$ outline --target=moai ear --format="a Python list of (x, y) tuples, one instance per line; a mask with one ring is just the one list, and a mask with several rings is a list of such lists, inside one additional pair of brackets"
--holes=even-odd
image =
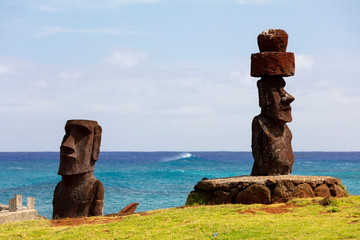
[(273, 94), (271, 90), (270, 89), (266, 89), (266, 95), (265, 100), (266, 98), (265, 107), (269, 107), (271, 104), (272, 101), (273, 103)]
[(100, 151), (101, 137), (102, 133), (102, 129), (100, 125), (97, 125), (94, 129), (94, 135), (93, 146), (92, 159), (94, 162), (98, 160), (99, 155)]
[(270, 103), (269, 101), (270, 97), (269, 98), (269, 93), (268, 89), (263, 88), (259, 88), (258, 90), (259, 100), (259, 105), (261, 109), (268, 107)]

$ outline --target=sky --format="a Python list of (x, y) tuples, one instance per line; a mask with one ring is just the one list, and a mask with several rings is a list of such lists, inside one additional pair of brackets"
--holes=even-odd
[(360, 82), (358, 78), (360, 67), (360, 1), (352, 0), (122, 0), (1, 0), (0, 5), (0, 151), (59, 151), (66, 121), (70, 119), (83, 119), (96, 120), (103, 128), (101, 151), (251, 151), (251, 123), (253, 118), (260, 113), (256, 84), (257, 78), (250, 77), (250, 54), (259, 52), (256, 38), (262, 31), (271, 28), (283, 29), (290, 35), (287, 51), (295, 53), (296, 61), (295, 76), (285, 78), (287, 92), (295, 97), (292, 107), (293, 122), (287, 123), (293, 134), (292, 146), (294, 151), (360, 151)]

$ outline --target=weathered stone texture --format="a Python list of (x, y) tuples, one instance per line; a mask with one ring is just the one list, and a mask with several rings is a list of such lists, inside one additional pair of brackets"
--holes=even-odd
[(16, 212), (17, 208), (17, 204), (16, 199), (9, 199), (9, 212)]
[(218, 190), (214, 192), (213, 193), (213, 198), (210, 202), (210, 204), (215, 204), (213, 205), (219, 204), (223, 204), (232, 203), (232, 198), (231, 193), (222, 190)]
[(136, 209), (139, 204), (140, 203), (132, 203), (130, 204), (121, 210), (121, 211), (117, 214), (121, 216), (125, 215), (129, 215), (134, 213)]
[(227, 178), (201, 180), (196, 186), (213, 186), (206, 191), (205, 191), (195, 187), (193, 192), (203, 196), (206, 201), (211, 204), (240, 203), (246, 204), (257, 203), (267, 204), (272, 203), (283, 203), (295, 198), (331, 197), (342, 197), (346, 195), (340, 180), (335, 178), (324, 176), (302, 176), (281, 175), (277, 176), (243, 176)]
[(268, 29), (259, 34), (257, 39), (260, 52), (274, 51), (279, 52), (285, 52), (287, 47), (288, 39), (288, 35), (284, 30), (278, 29)]
[(34, 209), (35, 207), (35, 197), (27, 197), (27, 209)]
[(330, 197), (331, 195), (329, 187), (328, 188), (327, 184), (321, 184), (321, 185), (315, 188), (314, 191), (316, 197)]
[(265, 186), (260, 184), (255, 184), (250, 186), (243, 191), (238, 194), (236, 198), (235, 203), (251, 204), (256, 203), (268, 204), (271, 203), (271, 193), (269, 189)]
[(295, 73), (295, 60), (294, 53), (290, 52), (262, 52), (260, 53), (256, 53), (251, 55), (251, 76), (255, 77), (272, 76), (280, 76), (284, 77), (293, 76)]
[(331, 184), (329, 189), (330, 189), (331, 196), (340, 197), (345, 197), (345, 192), (343, 188), (338, 185), (334, 185), (336, 184), (332, 185), (331, 187)]
[(16, 194), (15, 195), (16, 207), (18, 208), (22, 208), (22, 195)]
[(38, 215), (36, 210), (34, 209), (23, 209), (15, 212), (4, 212), (0, 214), (0, 224), (15, 222), (25, 221), (37, 219), (41, 219), (45, 218)]
[(205, 191), (209, 191), (214, 189), (216, 185), (215, 184), (215, 183), (208, 181), (200, 181), (195, 187), (195, 189), (197, 189)]
[(286, 202), (292, 199), (297, 197), (297, 190), (293, 182), (292, 182), (288, 180), (282, 180), (278, 182), (273, 192), (272, 197), (272, 201), (275, 202), (279, 203)]
[(309, 184), (306, 183), (302, 183), (296, 186), (297, 197), (302, 198), (314, 198), (315, 196), (314, 192), (312, 188)]
[(255, 117), (252, 124), (252, 151), (254, 159), (254, 163), (251, 175), (256, 176), (285, 175), (291, 173), (294, 160), (294, 155), (291, 146), (292, 135), (291, 132), (286, 124), (279, 125), (275, 123), (268, 118), (260, 114), (259, 116)]

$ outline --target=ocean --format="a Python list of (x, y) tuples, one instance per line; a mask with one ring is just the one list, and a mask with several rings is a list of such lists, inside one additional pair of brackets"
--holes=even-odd
[[(118, 212), (127, 205), (133, 202), (140, 203), (136, 211), (144, 211), (181, 206), (185, 204), (187, 196), (197, 182), (205, 177), (210, 178), (226, 177), (244, 175), (249, 175), (251, 171), (253, 160), (251, 152), (101, 152), (95, 168), (94, 176), (103, 183), (105, 189), (104, 214), (114, 213)], [(26, 205), (26, 197), (35, 197), (35, 207), (40, 215), (50, 219), (52, 215), (52, 199), (55, 186), (62, 179), (57, 174), (59, 163), (59, 152), (0, 152), (0, 204), (8, 204), (8, 200), (16, 194), (23, 194), (23, 204)], [(360, 152), (295, 152), (295, 160), (292, 175), (322, 175), (340, 178), (348, 191), (353, 195), (360, 195)]]

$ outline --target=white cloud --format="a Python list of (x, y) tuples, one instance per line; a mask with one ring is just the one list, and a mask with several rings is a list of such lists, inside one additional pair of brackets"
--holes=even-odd
[(113, 2), (120, 4), (129, 4), (144, 3), (155, 3), (161, 1), (159, 0), (114, 0)]
[(0, 75), (2, 74), (6, 74), (10, 73), (13, 74), (19, 74), (19, 71), (25, 71), (30, 68), (32, 64), (30, 62), (20, 59), (9, 57), (0, 56)]
[(72, 71), (63, 71), (59, 73), (59, 77), (65, 80), (73, 80), (77, 79), (81, 76), (81, 72), (79, 70), (76, 70)]
[(59, 12), (63, 10), (59, 8), (53, 6), (47, 5), (43, 4), (45, 5), (39, 5), (35, 6), (35, 9), (37, 9), (44, 12)]
[(229, 73), (229, 77), (234, 79), (238, 81), (242, 87), (253, 88), (255, 85), (256, 87), (256, 79), (250, 76), (250, 72), (249, 70), (243, 71), (242, 72), (238, 70), (233, 70)]
[(147, 59), (147, 54), (141, 50), (135, 49), (131, 50), (117, 50), (113, 52), (109, 58), (104, 59), (104, 63), (106, 63), (120, 67), (125, 68), (132, 68), (138, 66), (140, 62), (146, 59)]
[(0, 65), (0, 74), (3, 74), (9, 72), (11, 69), (8, 67), (4, 65)]
[[(64, 123), (71, 118), (95, 119), (102, 125), (104, 132), (103, 150), (243, 150), (250, 150), (251, 140), (251, 122), (253, 117), (260, 113), (255, 78), (249, 77), (249, 72), (245, 68), (229, 66), (214, 68), (205, 64), (198, 64), (196, 70), (184, 67), (184, 63), (176, 67), (153, 66), (131, 69), (145, 59), (147, 54), (140, 50), (118, 49), (108, 56), (108, 64), (72, 67), (32, 64), (19, 60), (0, 58), (0, 63), (10, 63), (16, 74), (11, 73), (6, 76), (6, 83), (0, 89), (0, 113), (6, 126), (21, 125), (23, 130), (5, 129), (4, 135), (12, 136), (12, 145), (6, 141), (2, 142), (4, 149), (23, 150), (30, 150), (21, 145), (17, 145), (16, 138), (31, 140), (36, 132), (59, 133), (58, 139), (51, 134), (51, 143), (38, 139), (38, 150), (55, 150), (62, 136)], [(338, 84), (332, 76), (320, 78), (309, 73), (307, 85), (299, 81), (298, 87), (289, 80), (289, 92), (297, 98), (292, 105), (294, 120), (289, 126), (293, 133), (294, 150), (330, 150), (326, 144), (331, 144), (333, 150), (356, 150), (356, 146), (350, 144), (360, 134), (356, 125), (360, 119), (356, 111), (360, 105), (357, 87), (351, 88)], [(336, 135), (344, 139), (340, 143), (334, 136), (334, 132), (328, 129), (336, 129)], [(25, 126), (22, 119), (27, 119)], [(355, 137), (346, 137), (350, 134)]]
[(316, 86), (319, 88), (323, 88), (321, 89), (326, 88), (333, 87), (334, 85), (335, 84), (327, 79), (324, 79), (320, 80), (317, 84), (316, 82)]
[(42, 80), (40, 81), (35, 82), (35, 85), (39, 87), (45, 87), (49, 84), (45, 83), (47, 82)]
[(295, 64), (297, 72), (298, 70), (302, 71), (303, 70), (310, 71), (314, 67), (315, 63), (314, 59), (311, 56), (302, 54), (295, 54)]
[(237, 4), (248, 5), (255, 4), (259, 4), (271, 2), (273, 2), (276, 0), (214, 0), (217, 1), (221, 1), (232, 2)]
[(45, 27), (38, 32), (32, 35), (34, 37), (42, 37), (59, 34), (73, 33), (74, 34), (97, 34), (118, 35), (130, 35), (141, 34), (141, 33), (134, 31), (128, 30), (124, 30), (117, 28), (105, 28), (85, 29), (77, 29), (67, 28), (56, 26), (52, 26), (50, 27)]
[(70, 8), (74, 8), (93, 11), (109, 9), (124, 5), (137, 4), (150, 4), (159, 2), (164, 0), (104, 0), (100, 1), (96, 0), (54, 0), (50, 1), (46, 0), (46, 1), (36, 2), (38, 4), (33, 7), (41, 11), (50, 12), (55, 12), (64, 10)]

